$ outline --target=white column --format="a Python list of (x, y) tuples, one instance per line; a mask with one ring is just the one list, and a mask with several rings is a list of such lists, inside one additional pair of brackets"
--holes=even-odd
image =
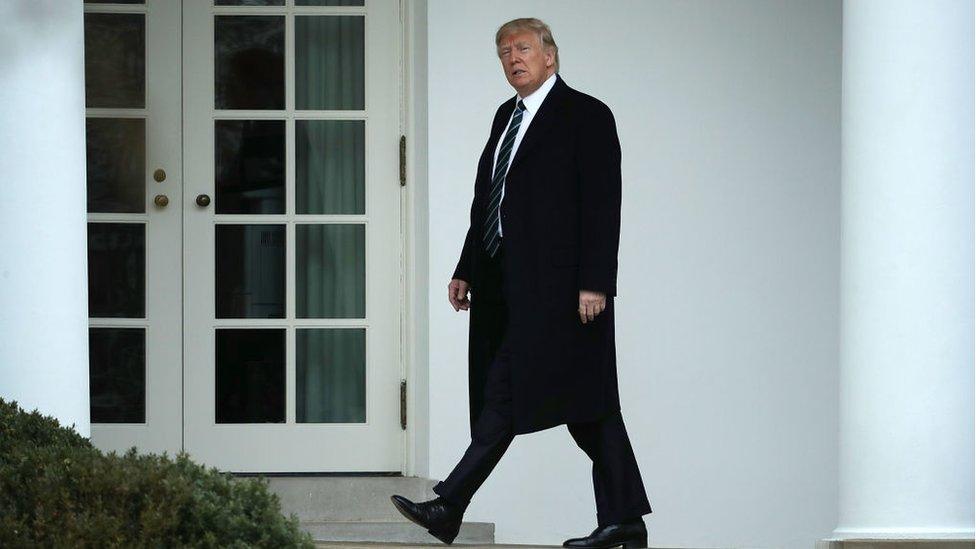
[(973, 0), (857, 0), (843, 3), (841, 322), (840, 333), (840, 509), (835, 538), (973, 538), (974, 513), (973, 197)]
[(16, 400), (21, 407), (57, 417), (63, 426), (73, 425), (82, 436), (90, 436), (88, 372), (86, 192), (83, 6), (81, 1), (45, 0), (17, 0), (0, 2), (0, 160), (0, 395), (6, 400)]

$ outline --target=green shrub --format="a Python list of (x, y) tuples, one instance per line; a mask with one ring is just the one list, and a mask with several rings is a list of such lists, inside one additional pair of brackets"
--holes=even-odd
[(56, 419), (20, 409), (15, 402), (0, 401), (0, 547), (314, 547), (309, 535), (299, 529), (297, 516), (282, 517), (278, 497), (269, 491), (264, 478), (235, 479), (230, 475), (194, 463), (182, 451), (173, 460), (165, 454), (138, 454), (133, 447), (122, 456), (113, 451), (105, 455), (72, 429), (61, 427)]

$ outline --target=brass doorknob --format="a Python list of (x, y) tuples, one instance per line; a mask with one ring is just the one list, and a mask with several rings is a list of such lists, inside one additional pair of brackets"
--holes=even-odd
[(205, 194), (201, 194), (196, 197), (196, 202), (199, 206), (204, 207), (208, 206), (210, 204), (211, 200), (209, 196)]
[(153, 177), (156, 182), (163, 182), (166, 178), (166, 174), (165, 170), (161, 169), (156, 169), (154, 172)]
[(167, 196), (161, 194), (154, 197), (154, 202), (157, 206), (161, 207), (165, 207), (169, 201)]

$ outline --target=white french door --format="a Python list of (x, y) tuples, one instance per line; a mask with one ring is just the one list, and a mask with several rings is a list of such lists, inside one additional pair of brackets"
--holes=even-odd
[(133, 446), (144, 452), (178, 451), (182, 440), (182, 334), (181, 287), (182, 177), (180, 91), (180, 3), (169, 0), (128, 1), (84, 4), (87, 176), (90, 394), (91, 441), (101, 449), (121, 451)]
[(399, 124), (398, 62), (399, 2), (389, 0), (85, 0), (91, 404), (92, 441), (103, 450), (187, 451), (198, 461), (232, 472), (383, 472), (401, 470), (403, 432), (400, 427), (400, 187), (397, 173)]
[(183, 1), (184, 246), (184, 438), (186, 450), (198, 460), (231, 472), (400, 471), (403, 437), (399, 421), (399, 279), (398, 80), (397, 69), (398, 1), (388, 0), (234, 0)]

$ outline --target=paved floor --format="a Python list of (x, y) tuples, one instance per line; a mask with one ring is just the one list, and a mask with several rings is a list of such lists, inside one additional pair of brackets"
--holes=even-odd
[(319, 548), (367, 549), (379, 549), (383, 548), (402, 549), (416, 549), (456, 547), (467, 549), (523, 549), (560, 547), (562, 546), (524, 545), (506, 545), (494, 544), (488, 545), (474, 544), (454, 543), (450, 545), (444, 544), (419, 544), (382, 543), (360, 542), (319, 542), (315, 545)]
[(447, 549), (451, 548), (472, 549), (544, 549), (555, 548), (562, 549), (562, 545), (539, 545), (517, 544), (473, 544), (456, 542), (449, 545), (441, 543), (431, 544), (421, 544), (378, 542), (316, 542), (316, 547), (323, 549), (382, 549), (386, 548), (393, 549), (421, 549), (436, 548)]

